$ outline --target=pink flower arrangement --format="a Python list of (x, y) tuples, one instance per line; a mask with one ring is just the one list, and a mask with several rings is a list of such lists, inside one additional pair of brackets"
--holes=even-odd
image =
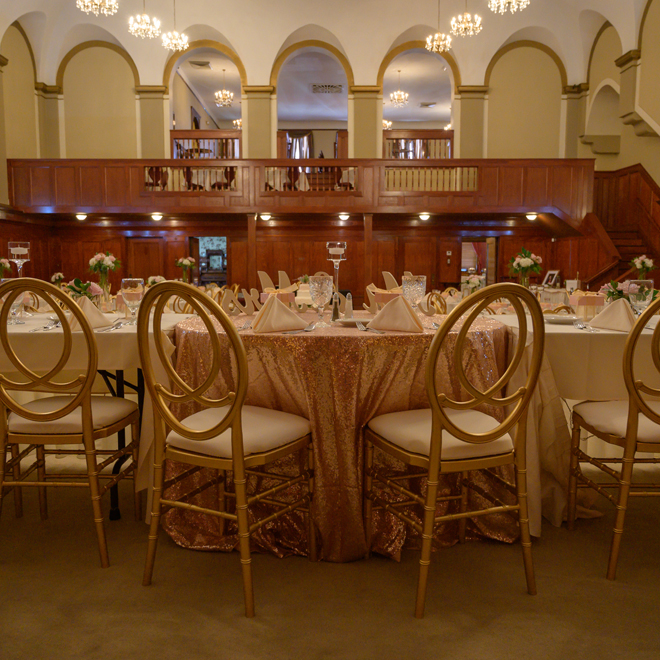
[(11, 265), (7, 258), (1, 258), (0, 261), (0, 277), (4, 277), (4, 271), (7, 270), (11, 271)]
[(542, 268), (541, 269), (542, 258), (532, 253), (524, 248), (521, 248), (521, 253), (510, 259), (509, 266), (511, 274), (517, 275), (528, 276), (530, 272), (538, 274), (541, 272)]

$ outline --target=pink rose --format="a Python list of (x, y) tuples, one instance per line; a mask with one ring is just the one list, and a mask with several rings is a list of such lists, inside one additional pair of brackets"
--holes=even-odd
[(88, 290), (89, 294), (93, 296), (100, 295), (103, 293), (103, 290), (97, 283), (93, 282), (89, 286)]

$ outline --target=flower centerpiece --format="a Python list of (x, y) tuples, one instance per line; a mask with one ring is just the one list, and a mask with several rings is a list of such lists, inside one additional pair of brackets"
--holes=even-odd
[(86, 297), (91, 300), (103, 294), (103, 290), (100, 285), (94, 282), (87, 282), (83, 283), (79, 278), (76, 278), (66, 285), (65, 289), (69, 291), (74, 300), (79, 298)]
[(65, 278), (63, 273), (61, 272), (56, 272), (51, 276), (51, 280), (50, 280), (54, 285), (58, 286), (63, 282)]
[(637, 270), (637, 279), (643, 280), (648, 278), (648, 273), (656, 268), (654, 264), (653, 260), (645, 255), (642, 255), (638, 257), (633, 259), (630, 263), (630, 267)]
[(5, 274), (5, 271), (11, 271), (11, 265), (7, 258), (1, 258), (0, 261), (0, 278), (4, 278)]
[[(613, 280), (608, 284), (603, 285), (599, 291), (599, 293), (605, 296), (607, 303), (609, 303), (619, 299), (624, 299), (630, 302), (630, 294), (636, 294), (638, 290), (638, 286), (629, 280), (622, 282), (618, 282)], [(654, 289), (651, 300), (655, 300), (659, 291)]]
[(484, 277), (476, 274), (469, 274), (467, 278), (464, 283), (469, 290), (469, 294), (484, 286)]
[(523, 247), (520, 253), (511, 259), (509, 263), (509, 269), (511, 274), (517, 276), (520, 284), (526, 287), (529, 287), (529, 277), (530, 273), (540, 274), (541, 270), (542, 257), (535, 255)]
[(110, 271), (117, 271), (121, 266), (120, 260), (116, 258), (108, 251), (104, 253), (100, 252), (93, 256), (89, 262), (90, 272), (99, 274), (99, 285), (102, 289), (103, 301), (107, 306), (110, 300), (110, 286), (108, 276)]
[(149, 276), (147, 280), (147, 286), (150, 287), (156, 284), (166, 281), (166, 280), (167, 279), (162, 276)]
[(182, 281), (188, 283), (189, 279), (188, 271), (192, 269), (195, 263), (195, 259), (191, 257), (186, 257), (177, 259), (175, 265), (178, 267), (182, 268)]

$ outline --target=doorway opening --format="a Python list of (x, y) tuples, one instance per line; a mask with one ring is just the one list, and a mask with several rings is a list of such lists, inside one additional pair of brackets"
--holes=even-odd
[(227, 282), (227, 237), (197, 237), (199, 254), (199, 284), (203, 285), (215, 283), (223, 287)]

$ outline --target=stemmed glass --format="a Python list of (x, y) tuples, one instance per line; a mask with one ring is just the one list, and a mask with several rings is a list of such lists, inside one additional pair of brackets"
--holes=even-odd
[[(25, 322), (19, 319), (17, 315), (21, 307), (23, 299), (23, 295), (21, 294), (14, 300), (10, 308), (11, 316), (8, 317), (7, 325), (16, 325), (25, 324)], [(8, 278), (0, 279), (0, 284), (10, 281), (9, 277)], [(4, 304), (7, 296), (0, 302)]]
[(311, 276), (309, 278), (310, 296), (318, 311), (319, 319), (316, 325), (317, 328), (332, 327), (328, 324), (323, 322), (323, 307), (328, 304), (332, 296), (333, 290), (333, 281), (331, 276)]
[(346, 260), (346, 242), (327, 242), (326, 247), (328, 250), (328, 260), (332, 261), (334, 265), (335, 281), (335, 290), (339, 293), (338, 277), (340, 261)]
[(628, 289), (628, 296), (631, 304), (637, 316), (641, 315), (653, 299), (654, 283), (652, 280), (631, 280)]
[(135, 325), (137, 321), (136, 313), (139, 307), (145, 291), (144, 280), (139, 278), (124, 278), (121, 283), (121, 293), (125, 304), (131, 312), (131, 319), (126, 325)]
[(416, 312), (419, 303), (424, 298), (426, 291), (426, 276), (406, 276), (404, 275), (402, 279), (402, 290), (404, 298), (409, 302)]
[(21, 242), (11, 241), (8, 242), (9, 260), (16, 264), (18, 273), (18, 277), (22, 277), (22, 268), (25, 263), (30, 260), (30, 242)]

